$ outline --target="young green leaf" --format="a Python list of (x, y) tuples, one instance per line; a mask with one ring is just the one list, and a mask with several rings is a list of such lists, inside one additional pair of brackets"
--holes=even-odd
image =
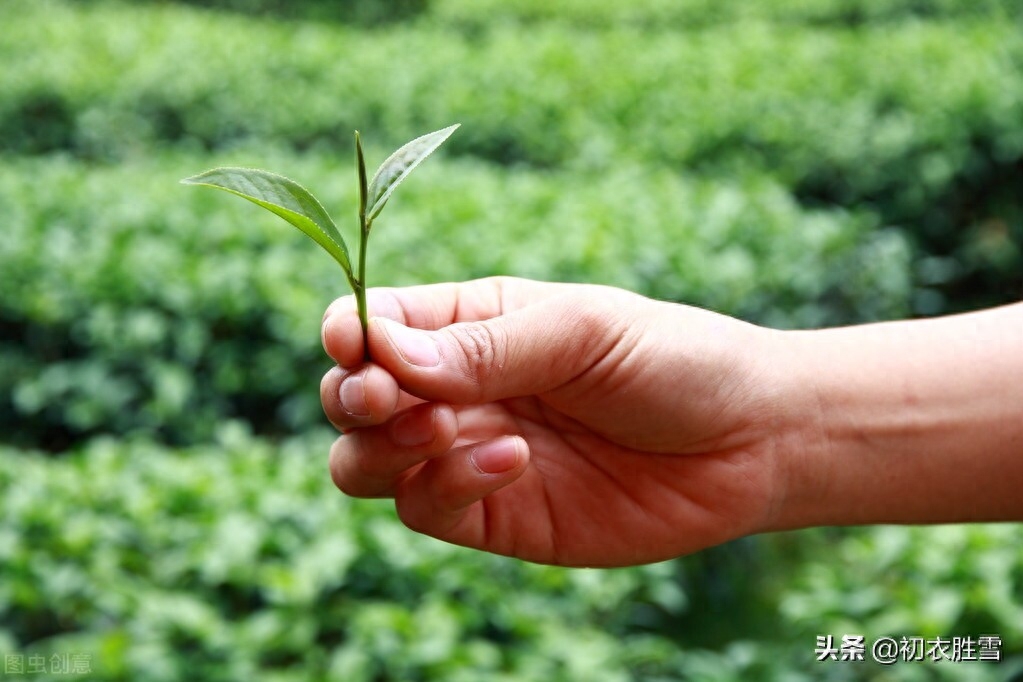
[(402, 146), (388, 157), (377, 170), (370, 183), (368, 205), (366, 220), (370, 224), (380, 213), (390, 196), (397, 187), (416, 167), (420, 163), (442, 144), (459, 126), (459, 123), (419, 137)]
[(347, 247), (336, 225), (316, 198), (299, 184), (281, 175), (258, 169), (231, 167), (224, 167), (210, 170), (182, 180), (183, 184), (210, 186), (235, 194), (255, 203), (283, 218), (309, 236), (328, 252), (341, 265), (350, 281), (354, 278)]
[(359, 131), (355, 132), (356, 161), (359, 195), (359, 222), (360, 232), (358, 270), (353, 269), (347, 247), (336, 225), (316, 198), (297, 183), (278, 174), (256, 169), (232, 167), (216, 168), (182, 180), (184, 184), (209, 186), (238, 195), (278, 215), (305, 233), (331, 254), (344, 270), (355, 295), (357, 309), (363, 332), (365, 358), (369, 360), (366, 263), (368, 239), (373, 220), (381, 211), (393, 191), (417, 166), (449, 137), (459, 126), (456, 124), (415, 139), (395, 151), (378, 169), (371, 182), (367, 183), (365, 160)]
[(356, 166), (359, 190), (359, 211), (360, 223), (364, 225), (367, 208), (368, 192), (367, 176), (363, 149), (359, 132), (355, 130), (356, 160)]

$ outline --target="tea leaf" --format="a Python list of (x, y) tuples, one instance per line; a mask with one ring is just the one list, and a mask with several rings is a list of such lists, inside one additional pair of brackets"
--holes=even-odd
[(393, 153), (383, 162), (374, 175), (369, 186), (369, 206), (366, 218), (369, 223), (380, 213), (390, 196), (397, 187), (415, 168), (419, 164), (444, 142), (461, 124), (457, 124), (419, 137), (407, 143)]
[(364, 224), (367, 210), (368, 192), (367, 176), (363, 149), (359, 132), (355, 130), (356, 160), (356, 164), (359, 189), (359, 211), (360, 221)]
[(258, 169), (231, 167), (223, 167), (210, 170), (182, 180), (183, 184), (208, 186), (235, 194), (261, 206), (281, 217), (305, 233), (328, 252), (342, 266), (351, 281), (353, 275), (347, 247), (336, 225), (316, 198), (299, 184), (281, 175)]

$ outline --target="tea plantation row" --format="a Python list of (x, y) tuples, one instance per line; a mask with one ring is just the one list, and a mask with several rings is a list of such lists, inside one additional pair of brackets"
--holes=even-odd
[[(781, 327), (840, 324), (985, 305), (1023, 295), (1023, 44), (1020, 0), (781, 0), (777, 2), (492, 0), (96, 2), (4, 0), (0, 39), (0, 502), (0, 654), (88, 653), (97, 679), (606, 680), (1005, 680), (1018, 673), (1023, 645), (1023, 537), (1016, 526), (809, 532), (752, 538), (675, 562), (625, 571), (573, 571), (527, 565), (454, 548), (408, 533), (385, 502), (347, 500), (334, 490), (324, 467), (329, 439), (316, 390), (329, 361), (319, 347), (319, 314), (346, 287), (341, 273), (311, 242), (265, 212), (215, 192), (180, 186), (178, 179), (216, 165), (256, 165), (285, 172), (315, 191), (350, 236), (355, 211), (352, 128), (362, 129), (371, 163), (411, 136), (460, 120), (463, 126), (390, 205), (374, 234), (369, 283), (401, 285), (499, 274), (607, 283)], [(813, 666), (815, 634), (1003, 636), (1006, 665)]]
[[(176, 154), (94, 169), (64, 158), (9, 159), (0, 165), (0, 205), (9, 206), (0, 251), (0, 322), (6, 331), (0, 343), (0, 428), (23, 441), (59, 448), (93, 433), (150, 432), (171, 443), (206, 440), (220, 419), (243, 418), (264, 434), (323, 422), (316, 387), (329, 362), (319, 347), (318, 321), (328, 302), (348, 291), (340, 270), (311, 242), (274, 217), (218, 194), (177, 184), (177, 180), (215, 163), (198, 156)], [(776, 325), (815, 325), (904, 314), (908, 308), (907, 245), (896, 232), (878, 230), (869, 214), (801, 210), (781, 188), (767, 179), (730, 183), (685, 180), (667, 172), (637, 166), (599, 175), (518, 171), (438, 158), (397, 199), (374, 234), (371, 285), (400, 285), (503, 273), (547, 279), (600, 281), (671, 299), (684, 299)], [(351, 160), (320, 154), (297, 155), (263, 147), (257, 160), (293, 174), (317, 192), (353, 237), (355, 202)], [(255, 151), (217, 158), (217, 162), (256, 160)]]
[(996, 13), (1007, 18), (1018, 17), (1023, 10), (1020, 0), (840, 0), (776, 0), (760, 3), (750, 3), (733, 0), (646, 0), (634, 3), (623, 3), (612, 0), (566, 0), (556, 3), (534, 0), (392, 0), (385, 2), (367, 0), (179, 0), (184, 4), (246, 13), (312, 20), (328, 20), (357, 25), (387, 24), (415, 20), (424, 20), (456, 25), (467, 30), (477, 30), (501, 22), (563, 21), (574, 26), (605, 26), (625, 23), (650, 28), (691, 29), (695, 27), (746, 20), (849, 26), (917, 20), (923, 18), (963, 18)]
[(483, 39), (440, 24), (413, 25), (382, 32), (365, 32), (308, 23), (241, 22), (233, 17), (182, 12), (168, 7), (145, 11), (102, 4), (75, 9), (53, 1), (24, 3), (0, 39), (3, 55), (20, 65), (0, 86), (0, 129), (4, 146), (17, 153), (63, 149), (101, 158), (127, 151), (146, 140), (218, 147), (249, 137), (279, 140), (300, 148), (320, 143), (348, 152), (351, 128), (371, 126), (380, 141), (394, 145), (438, 121), (461, 120), (466, 127), (451, 143), (455, 151), (502, 163), (524, 162), (535, 165), (604, 165), (623, 156), (685, 167), (764, 167), (791, 184), (830, 174), (849, 200), (907, 181), (907, 170), (927, 189), (940, 187), (976, 153), (989, 150), (1002, 163), (1019, 157), (1023, 142), (1019, 126), (1023, 37), (1012, 22), (994, 15), (919, 23), (892, 29), (882, 24), (855, 31), (751, 22), (680, 34), (675, 30), (638, 31), (613, 25), (587, 31), (560, 24), (524, 27), (493, 24)]
[[(887, 671), (866, 664), (814, 663), (815, 636), (821, 633), (937, 637), (1000, 634), (1005, 659), (1023, 643), (1023, 601), (1019, 592), (1019, 566), (1023, 564), (1023, 529), (1009, 525), (926, 529), (892, 528), (846, 534), (804, 533), (751, 539), (680, 561), (617, 571), (585, 571), (536, 566), (465, 550), (413, 535), (397, 523), (386, 503), (345, 500), (325, 476), (325, 434), (312, 434), (269, 445), (236, 423), (224, 423), (208, 444), (175, 451), (139, 439), (97, 439), (73, 456), (57, 459), (0, 447), (0, 567), (0, 652), (47, 657), (74, 652), (87, 654), (94, 679), (172, 681), (437, 680), (560, 681), (689, 680), (697, 681), (924, 680), (1004, 681), (1021, 668), (1017, 663), (906, 663)], [(66, 680), (59, 674), (30, 679)]]
[(145, 10), (102, 3), (90, 6), (22, 2), (0, 40), (0, 53), (20, 65), (0, 83), (0, 147), (20, 154), (66, 151), (84, 159), (113, 160), (148, 154), (154, 144), (213, 151), (222, 159), (232, 147), (253, 142), (332, 152), (347, 160), (356, 126), (384, 148), (451, 121), (464, 123), (448, 151), (498, 164), (607, 172), (624, 161), (713, 178), (768, 174), (804, 205), (859, 205), (874, 211), (880, 224), (906, 229), (923, 256), (947, 259), (941, 267), (923, 266), (918, 283), (941, 290), (916, 309), (925, 314), (1008, 301), (1023, 292), (1020, 218), (1017, 188), (1023, 180), (1023, 33), (1009, 16), (1015, 5), (973, 12), (954, 2), (930, 21), (866, 24), (856, 29), (758, 20), (716, 24), (683, 33), (672, 27), (642, 29), (610, 23), (587, 28), (564, 23), (493, 23), (481, 34), (436, 19), (367, 32), (329, 24), (251, 20), (161, 6)]
[[(504, 21), (524, 22), (549, 21), (564, 22), (573, 26), (604, 27), (626, 24), (652, 29), (690, 30), (702, 27), (748, 21), (844, 27), (877, 26), (885, 23), (915, 21), (923, 19), (967, 19), (975, 17), (1013, 19), (1023, 15), (1023, 3), (1019, 0), (868, 0), (773, 0), (769, 2), (750, 3), (739, 0), (646, 0), (636, 3), (624, 3), (611, 0), (564, 0), (554, 3), (537, 0), (432, 0), (423, 3), (421, 14), (450, 24), (478, 27)], [(220, 0), (206, 0), (209, 5), (217, 5)]]

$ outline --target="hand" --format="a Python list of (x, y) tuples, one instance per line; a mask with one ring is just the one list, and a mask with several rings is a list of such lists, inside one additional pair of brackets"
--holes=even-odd
[(371, 363), (365, 363), (362, 336), (352, 296), (340, 299), (328, 308), (323, 327), (323, 347), (339, 363), (321, 381), (321, 399), (328, 418), (344, 433), (332, 447), (329, 469), (341, 491), (357, 497), (393, 496), (400, 519), (412, 529), (457, 544), (542, 563), (594, 566), (630, 565), (674, 557), (771, 527), (787, 477), (785, 454), (797, 438), (769, 389), (782, 385), (775, 332), (695, 308), (657, 302), (613, 288), (496, 278), (481, 281), (369, 291)]

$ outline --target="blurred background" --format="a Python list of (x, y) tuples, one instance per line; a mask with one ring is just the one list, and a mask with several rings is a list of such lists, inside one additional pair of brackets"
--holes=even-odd
[[(457, 121), (463, 126), (394, 199), (374, 238), (370, 284), (405, 285), (499, 274), (609, 284), (779, 327), (817, 327), (973, 309), (1023, 298), (1023, 0), (298, 0), (112, 1), (0, 0), (0, 647), (7, 679), (40, 679), (171, 680), (1012, 680), (1023, 674), (1023, 530), (1018, 525), (918, 528), (823, 529), (750, 538), (675, 561), (627, 570), (589, 571), (535, 566), (445, 545), (404, 530), (387, 501), (349, 501), (331, 486), (325, 458), (332, 435), (318, 405), (318, 381), (330, 363), (319, 347), (320, 315), (347, 288), (338, 267), (297, 231), (252, 205), (177, 184), (179, 179), (220, 164), (276, 169), (311, 188), (351, 236), (356, 204), (352, 130), (361, 129), (371, 168), (401, 142)], [(1003, 663), (815, 663), (816, 636), (1001, 637)], [(89, 672), (57, 667), (70, 654)]]

